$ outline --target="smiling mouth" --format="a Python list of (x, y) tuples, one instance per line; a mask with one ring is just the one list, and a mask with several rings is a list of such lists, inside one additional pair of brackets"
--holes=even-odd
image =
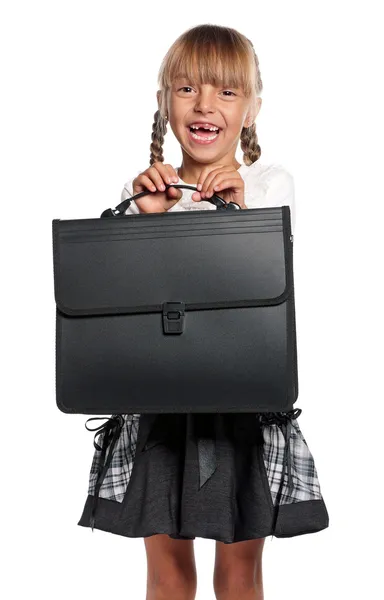
[(197, 142), (203, 143), (207, 143), (212, 142), (218, 138), (221, 131), (220, 127), (217, 131), (210, 131), (209, 129), (201, 128), (196, 129), (196, 128), (187, 127), (188, 132), (191, 139)]

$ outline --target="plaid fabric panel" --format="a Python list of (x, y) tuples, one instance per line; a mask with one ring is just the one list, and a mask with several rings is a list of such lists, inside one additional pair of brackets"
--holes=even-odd
[[(285, 471), (281, 497), (279, 504), (285, 504), (322, 498), (317, 471), (314, 460), (297, 421), (294, 417), (291, 421), (292, 427), (289, 442), (289, 450), (291, 458), (291, 472), (293, 484), (293, 491), (289, 494), (287, 472), (287, 467)], [(264, 442), (263, 447), (263, 456), (273, 503), (276, 504), (276, 498), (282, 474), (284, 450), (286, 442), (282, 431), (278, 424), (262, 424)]]
[[(135, 413), (122, 415), (124, 422), (120, 436), (116, 443), (113, 454), (112, 459), (99, 491), (99, 497), (122, 502), (127, 488), (132, 471), (135, 456), (140, 414)], [(94, 495), (96, 482), (98, 474), (99, 462), (101, 451), (95, 449), (90, 472), (88, 494)], [(101, 448), (105, 433), (101, 433), (97, 441)]]

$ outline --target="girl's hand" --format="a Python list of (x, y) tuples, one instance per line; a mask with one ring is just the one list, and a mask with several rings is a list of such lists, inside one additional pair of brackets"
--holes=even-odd
[(244, 181), (238, 171), (233, 167), (226, 165), (220, 165), (213, 168), (209, 166), (202, 169), (196, 188), (201, 186), (200, 190), (192, 193), (192, 199), (197, 202), (211, 197), (216, 193), (227, 202), (236, 202), (243, 209), (247, 208), (244, 202)]
[(179, 201), (182, 196), (182, 190), (177, 188), (171, 187), (165, 191), (165, 184), (177, 183), (179, 180), (177, 173), (171, 165), (157, 161), (150, 167), (138, 175), (133, 181), (133, 196), (143, 191), (148, 190), (152, 193), (142, 197), (135, 201), (140, 213), (156, 213), (165, 212)]

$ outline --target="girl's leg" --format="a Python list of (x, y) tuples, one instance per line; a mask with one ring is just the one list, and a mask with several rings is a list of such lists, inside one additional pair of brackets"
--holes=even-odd
[(193, 540), (174, 539), (165, 534), (158, 534), (151, 536), (144, 538), (147, 557), (147, 591), (146, 600), (194, 600), (196, 594), (197, 584), (196, 566), (195, 561)]
[(230, 544), (226, 544), (216, 541), (216, 549), (213, 582), (215, 594), (217, 600), (237, 600), (240, 598), (243, 600), (264, 600), (262, 573), (262, 555), (265, 538), (262, 538)]

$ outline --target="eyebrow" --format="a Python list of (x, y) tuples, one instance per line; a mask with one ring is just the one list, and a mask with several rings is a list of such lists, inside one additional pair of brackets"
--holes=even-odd
[[(222, 87), (226, 88), (230, 88), (239, 90), (243, 89), (241, 87), (237, 87), (224, 83), (213, 87), (219, 88), (223, 88)], [(174, 80), (174, 84), (181, 83), (182, 81), (186, 81), (192, 83), (194, 83), (186, 77), (179, 77)], [(201, 84), (204, 85), (208, 85), (206, 84)]]

